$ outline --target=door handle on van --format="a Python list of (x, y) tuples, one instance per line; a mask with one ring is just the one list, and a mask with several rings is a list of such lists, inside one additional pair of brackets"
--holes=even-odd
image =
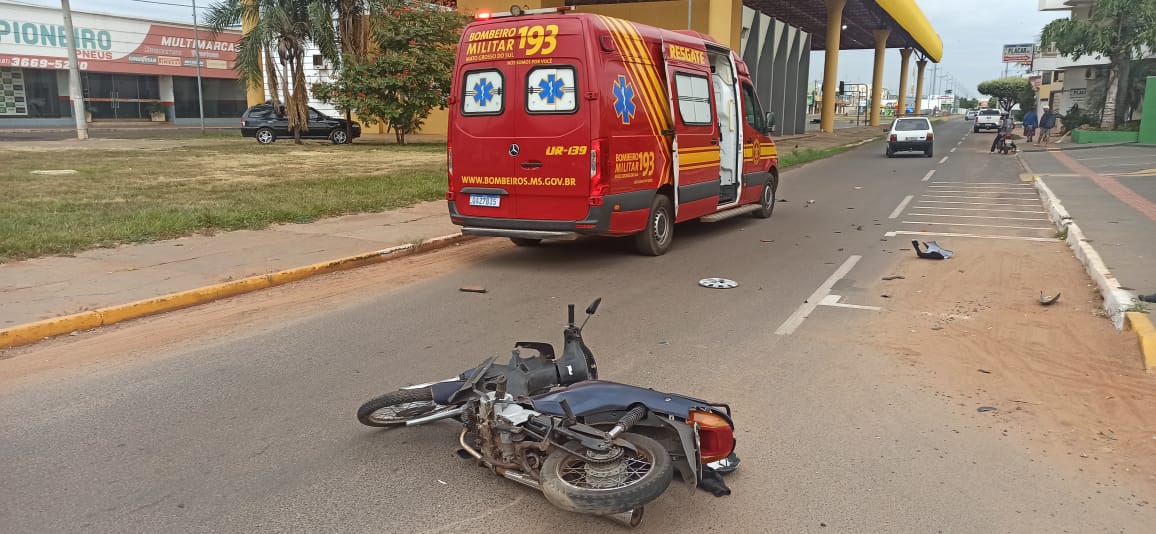
[(543, 163), (539, 161), (530, 161), (528, 162), (524, 162), (520, 165), (524, 168), (529, 169), (534, 169), (542, 167)]
[(718, 139), (711, 139), (710, 143), (713, 145), (718, 145), (719, 141)]

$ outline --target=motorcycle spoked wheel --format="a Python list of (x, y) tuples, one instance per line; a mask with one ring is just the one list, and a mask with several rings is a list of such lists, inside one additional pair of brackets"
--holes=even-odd
[(415, 418), (429, 415), (441, 410), (451, 408), (446, 406), (440, 406), (434, 402), (432, 389), (428, 388), (412, 390), (400, 390), (382, 395), (366, 402), (357, 409), (357, 420), (367, 426), (388, 428), (402, 426), (408, 421)]
[(576, 456), (560, 448), (548, 455), (541, 469), (541, 489), (546, 499), (559, 508), (572, 512), (597, 515), (612, 515), (639, 508), (658, 498), (669, 486), (673, 477), (673, 464), (669, 454), (661, 444), (649, 437), (624, 432), (620, 437), (634, 445), (637, 451), (622, 447), (615, 447), (607, 453), (587, 450), (577, 442), (567, 443), (566, 448), (579, 452), (582, 456)]

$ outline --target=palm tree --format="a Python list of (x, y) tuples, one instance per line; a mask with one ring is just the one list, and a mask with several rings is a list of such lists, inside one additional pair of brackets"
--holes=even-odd
[[(245, 20), (252, 20), (255, 26), (240, 39), (235, 69), (243, 82), (251, 86), (257, 85), (268, 75), (274, 109), (278, 109), (277, 84), (271, 50), (275, 51), (285, 80), (280, 83), (288, 126), (294, 133), (295, 142), (300, 144), (300, 131), (308, 129), (308, 98), (304, 70), (304, 56), (306, 47), (311, 43), (316, 46), (324, 57), (336, 64), (338, 54), (331, 15), (324, 2), (305, 0), (219, 0), (209, 7), (206, 19), (211, 32), (216, 34)], [(264, 57), (266, 70), (261, 69)]]

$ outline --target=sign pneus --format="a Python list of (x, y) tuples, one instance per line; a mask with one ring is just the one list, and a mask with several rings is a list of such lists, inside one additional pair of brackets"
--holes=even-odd
[(200, 40), (194, 40), (194, 29), (190, 26), (154, 24), (132, 18), (74, 12), (74, 33), (70, 36), (61, 24), (59, 9), (28, 5), (4, 3), (0, 20), (0, 68), (24, 68), (54, 70), (69, 70), (67, 47), (70, 40), (75, 42), (79, 68), (84, 71), (126, 74), (196, 76), (196, 48), (200, 49), (202, 77), (237, 79), (235, 64), (240, 36), (239, 32), (225, 32), (210, 38), (208, 32), (200, 32)]
[(777, 189), (777, 151), (770, 137), (745, 64), (736, 54), (699, 33), (668, 31), (592, 14), (567, 14), (568, 8), (530, 10), (521, 15), (481, 13), (465, 30), (458, 49), (450, 107), (447, 201), (451, 219), (465, 234), (509, 237), (520, 245), (535, 245), (544, 239), (572, 239), (581, 235), (634, 236), (639, 252), (656, 256), (669, 250), (675, 222), (696, 219), (714, 221), (745, 213), (770, 217)]

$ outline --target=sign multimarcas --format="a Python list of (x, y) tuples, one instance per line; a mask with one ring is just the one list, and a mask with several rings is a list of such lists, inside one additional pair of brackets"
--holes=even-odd
[(64, 70), (69, 69), (68, 44), (70, 39), (75, 41), (80, 69), (85, 71), (153, 75), (195, 76), (199, 48), (201, 76), (234, 79), (238, 77), (233, 69), (237, 55), (238, 32), (224, 32), (215, 36), (203, 29), (195, 33), (191, 26), (159, 24), (133, 18), (73, 12), (74, 33), (69, 37), (63, 25), (62, 12), (58, 9), (0, 2), (4, 15), (0, 19), (0, 67)]
[(1035, 45), (1031, 43), (1025, 44), (1012, 44), (1003, 46), (1003, 63), (1009, 63), (1013, 62), (1026, 64), (1031, 62), (1033, 58)]

